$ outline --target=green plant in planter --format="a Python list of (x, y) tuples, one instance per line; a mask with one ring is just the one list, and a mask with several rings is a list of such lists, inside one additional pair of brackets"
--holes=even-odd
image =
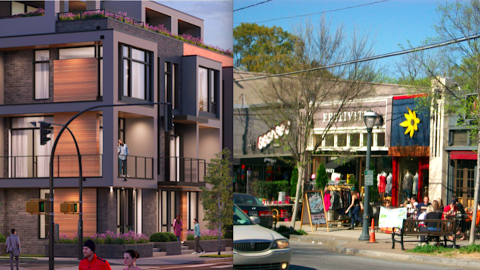
[(169, 237), (169, 238), (171, 242), (175, 242), (178, 241), (177, 237), (175, 236), (176, 235), (170, 232), (165, 232), (164, 234)]
[(6, 241), (6, 239), (4, 235), (0, 233), (0, 243), (5, 243)]
[(193, 233), (189, 234), (187, 234), (187, 241), (191, 241), (195, 240)]
[[(150, 236), (150, 242), (170, 242), (170, 237), (164, 233), (160, 232), (156, 233), (155, 233)], [(176, 237), (175, 240), (176, 242)]]

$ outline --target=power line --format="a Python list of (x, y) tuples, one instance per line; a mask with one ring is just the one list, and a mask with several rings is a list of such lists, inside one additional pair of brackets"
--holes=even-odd
[(267, 0), (262, 2), (261, 2), (251, 5), (244, 7), (234, 10), (232, 11), (234, 12), (245, 9), (256, 6), (262, 4), (272, 1), (274, 0)]
[[(320, 14), (324, 13), (328, 13), (338, 11), (356, 8), (380, 3), (390, 1), (388, 0), (381, 0), (383, 1), (378, 1), (364, 4), (348, 7), (319, 12), (306, 14), (301, 15), (297, 15), (285, 17), (270, 19), (261, 21), (249, 22), (246, 23), (261, 23), (279, 20), (288, 19), (292, 18), (303, 17)], [(239, 23), (234, 23), (237, 24), (241, 24)]]
[(236, 82), (247, 81), (262, 79), (269, 77), (278, 77), (290, 75), (307, 72), (324, 69), (332, 68), (347, 65), (369, 61), (401, 55), (416, 52), (427, 50), (431, 49), (446, 46), (455, 43), (466, 41), (472, 39), (480, 38), (480, 34), (477, 34), (462, 38), (458, 39), (454, 39), (435, 44), (422, 46), (414, 48), (401, 51), (394, 52), (381, 55), (369, 57), (357, 60), (348, 61), (346, 62), (333, 64), (321, 67), (313, 68), (309, 69), (290, 72), (279, 74), (275, 74), (250, 78), (233, 80)]

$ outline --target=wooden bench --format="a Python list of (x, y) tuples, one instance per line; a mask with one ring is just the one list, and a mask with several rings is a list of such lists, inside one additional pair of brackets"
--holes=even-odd
[[(395, 242), (401, 243), (402, 250), (405, 250), (403, 242), (420, 242), (420, 239), (414, 240), (404, 240), (404, 236), (412, 236), (439, 237), (444, 237), (444, 246), (446, 246), (448, 240), (453, 243), (453, 248), (456, 248), (456, 243), (455, 234), (457, 226), (457, 223), (455, 219), (449, 219), (445, 220), (437, 219), (419, 220), (415, 219), (404, 219), (402, 228), (400, 229), (400, 233), (393, 231), (392, 234), (392, 249), (396, 248), (395, 247)], [(437, 222), (436, 231), (420, 231), (419, 226), (421, 222)], [(447, 239), (447, 236), (452, 236), (450, 235), (454, 236), (452, 240)], [(400, 240), (396, 239), (395, 240), (395, 236), (400, 236)], [(428, 238), (426, 238), (426, 242), (428, 243)]]

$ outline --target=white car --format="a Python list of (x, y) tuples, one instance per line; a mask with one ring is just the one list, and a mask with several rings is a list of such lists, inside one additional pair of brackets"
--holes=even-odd
[(233, 269), (242, 269), (283, 270), (288, 269), (291, 257), (291, 250), (289, 244), (289, 240), (277, 233), (271, 230), (255, 224), (260, 221), (258, 217), (249, 218), (241, 209), (234, 205), (233, 223), (234, 227), (233, 244)]

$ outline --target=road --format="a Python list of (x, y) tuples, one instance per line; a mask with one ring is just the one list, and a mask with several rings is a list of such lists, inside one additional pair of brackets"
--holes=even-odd
[(445, 267), (429, 264), (402, 262), (385, 259), (376, 259), (358, 256), (349, 255), (337, 253), (333, 251), (333, 246), (315, 244), (304, 242), (291, 241), (290, 243), (293, 251), (292, 256), (290, 270), (312, 270), (316, 269), (329, 270), (350, 269), (361, 270), (384, 269), (393, 270), (412, 270), (416, 269), (423, 270), (443, 270), (466, 269), (468, 268), (450, 267)]
[[(233, 268), (233, 265), (230, 263), (216, 263), (214, 264), (208, 264), (186, 265), (175, 265), (177, 266), (169, 265), (162, 266), (154, 265), (156, 266), (149, 265), (151, 266), (146, 265), (138, 266), (143, 270), (150, 270), (185, 269), (205, 270), (210, 269), (224, 269), (229, 270)], [(48, 263), (39, 263), (31, 261), (25, 262), (20, 264), (19, 270), (43, 270), (48, 269)], [(78, 270), (78, 264), (55, 264), (55, 270)], [(0, 263), (0, 270), (10, 270), (10, 266), (8, 260), (2, 260)], [(111, 270), (121, 270), (125, 269), (125, 266), (117, 265), (113, 265)]]

